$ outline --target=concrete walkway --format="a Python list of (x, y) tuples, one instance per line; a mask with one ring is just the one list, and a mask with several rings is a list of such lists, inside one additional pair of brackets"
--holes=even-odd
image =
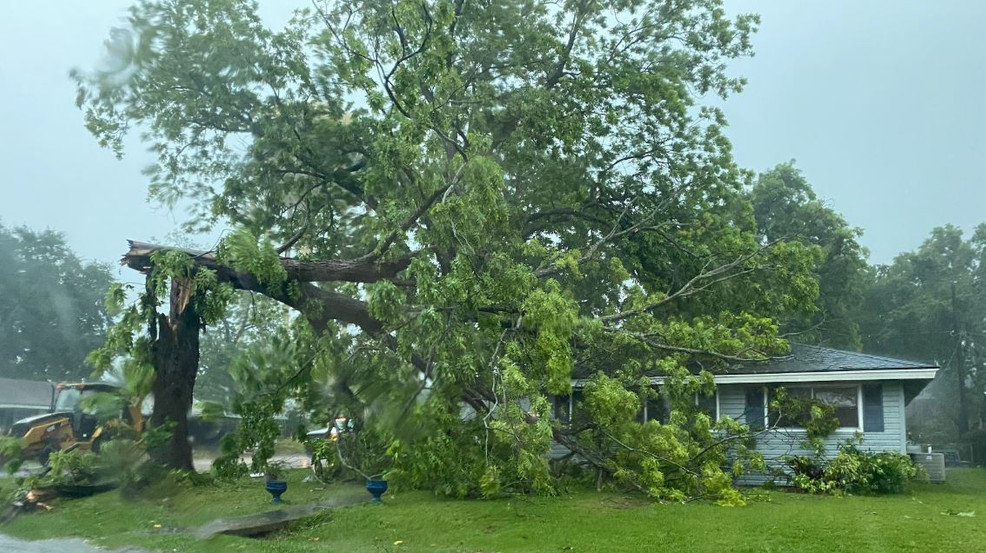
[(223, 534), (247, 537), (261, 535), (286, 527), (295, 522), (331, 508), (369, 502), (370, 498), (364, 493), (343, 496), (304, 505), (292, 506), (287, 506), (277, 510), (269, 511), (228, 519), (217, 520), (200, 527), (192, 532), (196, 537), (203, 539), (211, 537), (217, 534)]

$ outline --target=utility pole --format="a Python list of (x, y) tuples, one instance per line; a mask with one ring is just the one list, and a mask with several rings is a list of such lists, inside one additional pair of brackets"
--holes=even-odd
[(957, 427), (960, 438), (969, 432), (969, 428), (967, 410), (965, 400), (965, 382), (966, 378), (965, 371), (965, 334), (960, 327), (958, 313), (956, 295), (956, 282), (953, 281), (951, 287), (951, 297), (953, 316), (953, 334), (957, 340), (957, 347), (955, 359), (956, 363), (956, 375), (958, 387), (958, 416)]

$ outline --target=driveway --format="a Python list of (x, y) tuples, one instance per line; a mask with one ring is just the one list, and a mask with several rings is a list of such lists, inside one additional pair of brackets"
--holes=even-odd
[[(311, 461), (310, 456), (301, 452), (296, 454), (278, 454), (272, 457), (271, 460), (280, 462), (284, 464), (286, 468), (309, 468)], [(212, 467), (213, 457), (208, 457), (205, 456), (193, 458), (193, 463), (195, 470), (199, 472), (209, 472)], [(251, 460), (251, 455), (242, 455), (241, 460), (249, 465)]]

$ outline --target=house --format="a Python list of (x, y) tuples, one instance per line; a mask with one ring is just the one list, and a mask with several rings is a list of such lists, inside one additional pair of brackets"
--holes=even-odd
[[(776, 389), (782, 387), (792, 394), (819, 399), (834, 406), (841, 426), (825, 440), (826, 453), (834, 453), (839, 445), (858, 434), (862, 435), (861, 449), (872, 451), (892, 451), (906, 453), (907, 433), (905, 407), (935, 376), (939, 367), (933, 364), (921, 363), (807, 345), (792, 343), (790, 355), (777, 359), (736, 363), (714, 377), (717, 387), (714, 397), (696, 398), (698, 406), (716, 419), (727, 416), (756, 428), (770, 427), (758, 436), (757, 448), (771, 466), (779, 466), (786, 455), (811, 455), (802, 447), (806, 431), (771, 414), (769, 405)], [(587, 380), (573, 380), (573, 395), (556, 398), (555, 416), (564, 420), (577, 406), (582, 388)], [(641, 408), (640, 420), (647, 420), (664, 417), (664, 410), (660, 402), (649, 402)], [(662, 377), (651, 377), (651, 385), (661, 387)]]
[(0, 378), (0, 435), (5, 434), (15, 421), (31, 416), (49, 412), (52, 402), (54, 388), (50, 382)]

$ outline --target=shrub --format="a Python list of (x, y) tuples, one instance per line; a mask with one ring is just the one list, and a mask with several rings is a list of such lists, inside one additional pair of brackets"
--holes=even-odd
[(118, 481), (121, 496), (128, 498), (136, 498), (144, 488), (161, 479), (166, 475), (167, 471), (164, 467), (151, 462), (143, 443), (129, 439), (119, 438), (109, 441), (101, 447), (97, 463), (103, 477)]
[(871, 494), (880, 494), (899, 493), (903, 491), (908, 481), (916, 477), (918, 473), (918, 469), (907, 455), (896, 452), (869, 453), (858, 450), (854, 445), (842, 446), (839, 453), (826, 468), (826, 477), (839, 483), (839, 487), (850, 493)]
[(12, 437), (0, 437), (0, 465), (6, 471), (12, 474), (16, 472), (21, 467), (22, 461), (21, 456), (23, 447), (21, 439)]
[(329, 481), (339, 476), (343, 465), (339, 461), (337, 451), (337, 446), (334, 440), (318, 438), (307, 440), (306, 444), (312, 452), (311, 459), (313, 472), (318, 479), (323, 482)]
[(786, 460), (793, 473), (791, 481), (795, 486), (811, 493), (842, 493), (878, 495), (903, 492), (908, 481), (917, 476), (919, 471), (908, 456), (897, 452), (882, 452), (876, 453), (861, 451), (854, 444), (848, 443), (839, 447), (839, 453), (823, 467), (813, 459), (805, 457), (791, 457)]

